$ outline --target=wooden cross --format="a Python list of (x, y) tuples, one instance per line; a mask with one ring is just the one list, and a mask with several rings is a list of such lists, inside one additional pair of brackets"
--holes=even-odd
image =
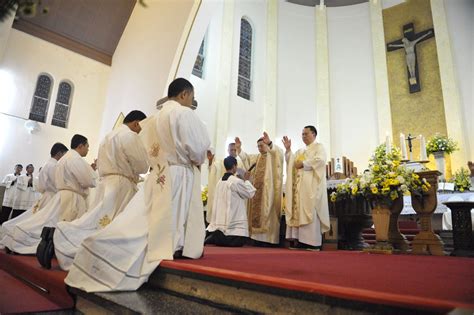
[(406, 61), (408, 73), (408, 80), (410, 93), (420, 92), (421, 88), (418, 70), (418, 66), (416, 50), (418, 44), (430, 38), (434, 37), (434, 29), (432, 28), (415, 34), (414, 26), (412, 22), (403, 26), (403, 38), (389, 43), (387, 45), (387, 51), (392, 51), (404, 48), (405, 50)]

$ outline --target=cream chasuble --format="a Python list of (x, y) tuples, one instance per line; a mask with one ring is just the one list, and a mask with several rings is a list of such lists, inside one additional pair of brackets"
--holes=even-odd
[[(298, 150), (295, 155), (290, 152), (286, 153), (287, 167), (286, 192), (286, 208), (287, 238), (297, 238), (302, 242), (314, 246), (319, 246), (321, 235), (315, 235), (317, 230), (319, 234), (329, 230), (330, 225), (326, 184), (326, 155), (323, 145), (318, 143), (314, 142), (305, 148)], [(303, 161), (304, 168), (298, 170), (293, 166), (296, 160)], [(320, 223), (320, 227), (313, 227), (316, 218)]]
[(240, 156), (244, 164), (249, 166), (256, 165), (252, 171), (253, 184), (257, 191), (255, 195), (248, 203), (248, 217), (249, 221), (250, 237), (255, 240), (275, 244), (279, 243), (280, 220), (281, 214), (283, 158), (283, 152), (278, 146), (272, 146), (266, 154), (259, 154), (249, 155), (241, 150)]

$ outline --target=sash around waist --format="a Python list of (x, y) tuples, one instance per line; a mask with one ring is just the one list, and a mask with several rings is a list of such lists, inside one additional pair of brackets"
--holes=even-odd
[(119, 176), (127, 179), (131, 182), (136, 185), (138, 184), (138, 181), (135, 179), (129, 176), (123, 174), (117, 173), (110, 173), (100, 176), (104, 178), (104, 177), (115, 176)]
[(65, 188), (61, 188), (63, 189), (58, 189), (58, 192), (63, 191), (69, 191), (77, 194), (81, 196), (85, 199), (87, 198), (87, 194), (83, 193), (80, 192), (73, 189)]

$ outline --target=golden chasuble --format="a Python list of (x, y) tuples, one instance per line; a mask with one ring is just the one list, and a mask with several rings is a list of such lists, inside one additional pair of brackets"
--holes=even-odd
[(267, 154), (260, 154), (257, 159), (255, 170), (253, 171), (253, 175), (254, 179), (253, 184), (256, 189), (256, 193), (253, 198), (249, 199), (248, 215), (250, 224), (249, 227), (251, 232), (258, 233), (266, 232), (267, 228), (261, 225), (263, 221), (262, 213), (264, 198), (265, 172), (266, 174)]

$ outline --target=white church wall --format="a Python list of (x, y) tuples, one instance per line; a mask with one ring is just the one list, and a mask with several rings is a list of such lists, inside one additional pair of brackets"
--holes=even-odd
[[(202, 4), (196, 20), (199, 24), (195, 23), (184, 54), (183, 55), (183, 60), (193, 62), (187, 62), (187, 67), (185, 70), (180, 64), (179, 74), (188, 78), (195, 88), (195, 97), (198, 102), (197, 114), (206, 125), (211, 141), (215, 138), (214, 136), (216, 125), (216, 120), (218, 93), (218, 69), (217, 65), (219, 61), (222, 20), (223, 3), (218, 1), (209, 0), (205, 0)], [(206, 36), (205, 53), (205, 58), (203, 74), (203, 79), (191, 74), (196, 56), (204, 36)], [(193, 46), (194, 49), (188, 51), (188, 46)], [(216, 144), (211, 143), (212, 147)]]
[(333, 156), (346, 156), (351, 159), (360, 170), (366, 168), (371, 154), (378, 144), (378, 133), (376, 105), (376, 97), (370, 21), (369, 3), (364, 3), (357, 5), (328, 8), (328, 36), (330, 80), (331, 116), (331, 143)]
[[(216, 125), (216, 121), (218, 93), (218, 69), (217, 65), (219, 61), (220, 49), (223, 3), (219, 1), (205, 0), (202, 3), (183, 55), (183, 61), (178, 71), (179, 75), (188, 78), (195, 88), (195, 97), (198, 102), (197, 114), (206, 125), (211, 141), (215, 138), (214, 136)], [(204, 36), (206, 36), (204, 69), (202, 79), (191, 74), (198, 51)], [(208, 179), (208, 174), (207, 163), (201, 174), (201, 183), (203, 186), (207, 185)], [(212, 142), (210, 146), (216, 146)]]
[[(232, 87), (229, 101), (230, 105), (229, 112), (229, 117), (228, 142), (233, 142), (234, 137), (239, 136), (243, 144), (243, 149), (251, 153), (257, 153), (256, 144), (257, 140), (263, 132), (263, 101), (265, 82), (265, 73), (266, 65), (265, 60), (266, 38), (266, 0), (256, 0), (254, 1), (236, 1), (234, 14), (234, 37), (232, 61)], [(248, 19), (253, 29), (252, 52), (252, 84), (251, 97), (250, 101), (238, 96), (237, 93), (238, 69), (240, 40), (240, 24), (243, 17)]]
[(103, 116), (101, 136), (111, 130), (120, 112), (127, 114), (130, 110), (139, 109), (149, 115), (154, 113), (156, 101), (164, 96), (172, 65), (176, 54), (180, 53), (177, 49), (195, 0), (181, 0), (179, 1), (149, 1), (146, 8), (137, 4), (133, 11), (117, 47), (113, 57), (105, 109)]
[[(87, 158), (90, 162), (96, 157), (103, 109), (105, 101), (105, 92), (110, 71), (110, 67), (50, 43), (16, 30), (12, 28), (7, 44), (3, 61), (0, 66), (0, 176), (10, 172), (14, 164), (19, 163), (25, 164), (33, 163), (37, 169), (45, 163), (49, 157), (49, 151), (52, 144), (59, 141), (69, 147), (71, 138), (76, 132), (85, 136), (89, 139), (91, 149)], [(24, 124), (29, 115), (33, 95), (38, 75), (43, 72), (49, 73), (54, 79), (46, 123), (40, 123), (41, 130), (37, 133), (31, 134), (25, 129)], [(73, 83), (73, 92), (69, 122), (67, 129), (51, 125), (57, 92), (60, 81), (66, 79)]]
[(3, 57), (7, 44), (10, 32), (12, 28), (12, 24), (14, 20), (14, 15), (12, 15), (8, 17), (2, 22), (0, 22), (0, 62), (2, 61)]
[[(474, 4), (472, 0), (444, 0), (445, 6), (453, 56), (457, 83), (459, 87), (462, 107), (464, 121), (463, 121), (469, 147), (467, 150), (469, 159), (474, 160), (474, 96), (473, 92), (474, 88)], [(449, 104), (444, 105), (449, 107)]]
[[(316, 96), (315, 19), (314, 8), (290, 3), (282, 0), (279, 6), (278, 29), (278, 91), (277, 114), (277, 136), (280, 140), (285, 134), (292, 139), (293, 150), (304, 146), (301, 137), (302, 128), (306, 125), (316, 125)], [(279, 140), (278, 145), (283, 146)]]

